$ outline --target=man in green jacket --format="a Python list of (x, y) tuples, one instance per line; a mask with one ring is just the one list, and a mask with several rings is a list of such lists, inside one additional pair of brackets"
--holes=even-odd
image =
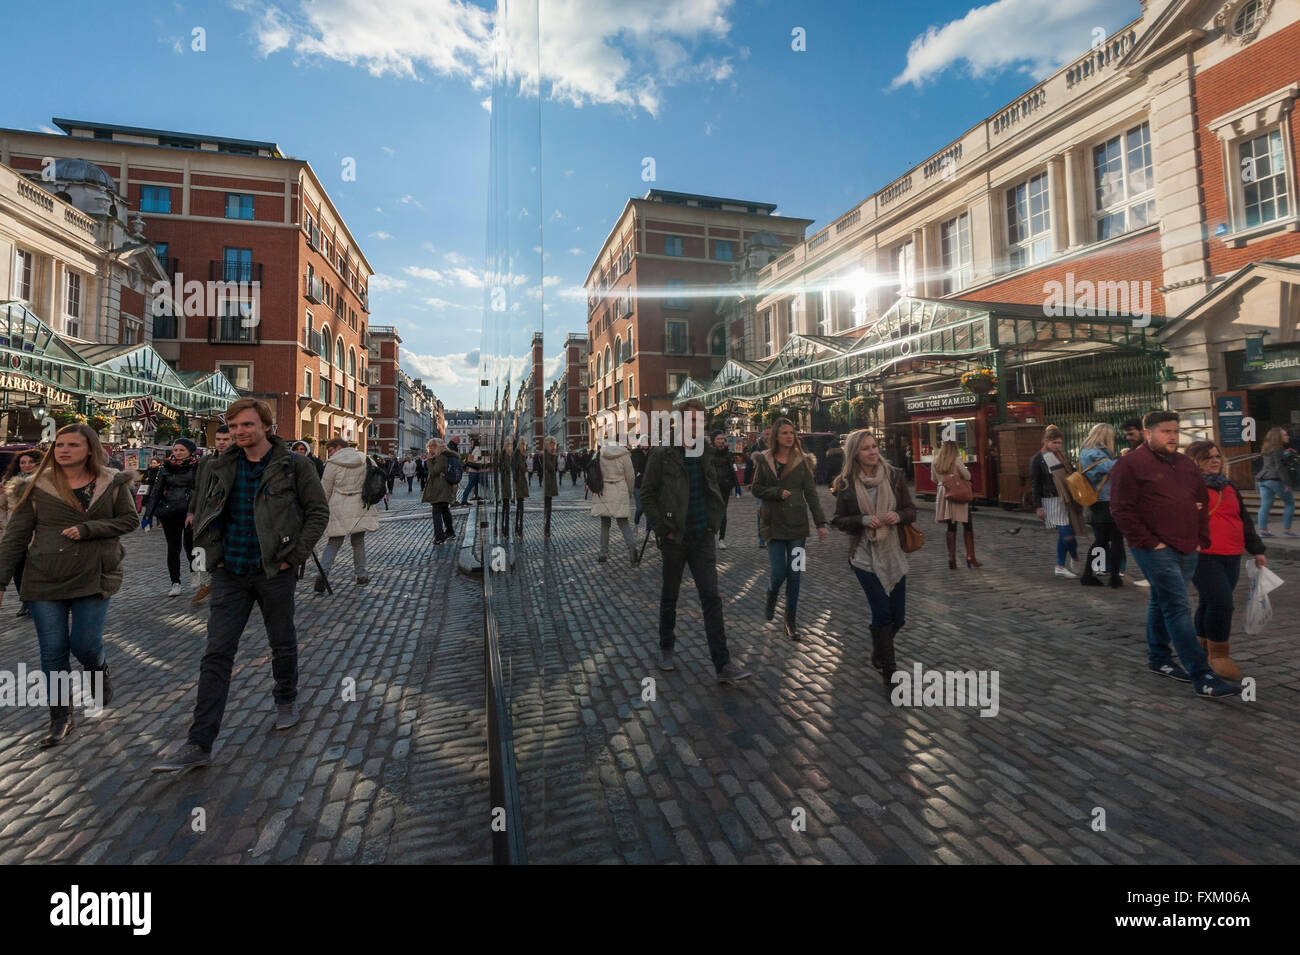
[(194, 537), (196, 557), (212, 575), (207, 645), (202, 661), (195, 712), (186, 744), (177, 756), (155, 765), (154, 772), (180, 771), (209, 764), (227, 701), (234, 658), (254, 603), (260, 607), (271, 647), (277, 709), (275, 729), (287, 729), (297, 724), (297, 647), (294, 620), (294, 593), (298, 566), (307, 561), (327, 525), (330, 511), (315, 467), (306, 456), (292, 454), (282, 440), (270, 434), (273, 420), (269, 405), (254, 398), (240, 398), (227, 409), (226, 421), (237, 447), (216, 458), (206, 472), (203, 485), (195, 488)]
[[(725, 506), (713, 462), (713, 450), (706, 442), (698, 456), (688, 456), (675, 428), (668, 446), (651, 449), (642, 481), (641, 505), (656, 536), (663, 560), (663, 582), (661, 591), (659, 631), (660, 637), (659, 668), (668, 672), (675, 669), (674, 657), (676, 608), (684, 567), (690, 567), (701, 602), (708, 645), (719, 683), (735, 683), (752, 675), (730, 661), (717, 576), (715, 539)], [(693, 399), (680, 406), (683, 414), (704, 413), (703, 403)]]

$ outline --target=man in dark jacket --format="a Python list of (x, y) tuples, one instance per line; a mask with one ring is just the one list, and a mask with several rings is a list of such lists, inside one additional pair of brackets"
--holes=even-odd
[(713, 462), (718, 484), (723, 500), (723, 509), (718, 534), (717, 545), (719, 549), (726, 549), (725, 536), (727, 521), (727, 510), (730, 499), (739, 485), (731, 455), (724, 432), (718, 431), (712, 435), (713, 452)]
[(633, 466), (635, 478), (634, 485), (635, 510), (633, 524), (638, 527), (643, 511), (641, 503), (641, 488), (648, 456), (646, 450), (638, 443), (631, 448), (629, 457)]
[[(712, 449), (706, 444), (698, 457), (687, 456), (675, 428), (669, 446), (651, 449), (642, 483), (642, 505), (650, 526), (654, 530), (663, 559), (663, 583), (661, 588), (659, 631), (660, 636), (659, 669), (667, 671), (675, 670), (674, 658), (676, 607), (684, 568), (689, 564), (701, 602), (708, 644), (719, 683), (735, 683), (752, 675), (730, 661), (726, 639), (722, 602), (718, 589), (714, 534), (721, 522), (725, 505), (718, 484)], [(681, 406), (682, 413), (704, 412), (703, 404), (694, 398)]]
[[(1199, 549), (1210, 547), (1208, 493), (1199, 468), (1179, 451), (1179, 416), (1171, 411), (1147, 413), (1143, 422), (1145, 443), (1119, 459), (1111, 472), (1111, 513), (1149, 583), (1151, 592), (1147, 621), (1148, 666), (1152, 672), (1194, 685), (1195, 692), (1202, 698), (1213, 699), (1239, 694), (1242, 688), (1215, 675), (1197, 639), (1188, 593), (1197, 565)], [(1171, 639), (1184, 667), (1174, 664), (1170, 650)]]
[(209, 609), (207, 645), (202, 661), (194, 719), (185, 745), (177, 755), (154, 766), (154, 772), (182, 771), (209, 764), (228, 698), (234, 658), (254, 603), (260, 608), (270, 641), (277, 713), (274, 729), (285, 730), (297, 724), (297, 645), (294, 621), (294, 593), (298, 566), (308, 559), (327, 525), (330, 510), (313, 464), (306, 456), (292, 454), (282, 440), (270, 434), (274, 419), (267, 403), (248, 397), (235, 401), (226, 412), (226, 421), (237, 447), (215, 459), (205, 473), (205, 484), (195, 489), (198, 499), (193, 520), (196, 560), (212, 572), (212, 594)]

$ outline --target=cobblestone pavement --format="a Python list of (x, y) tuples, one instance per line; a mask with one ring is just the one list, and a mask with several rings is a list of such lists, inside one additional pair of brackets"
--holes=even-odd
[[(998, 715), (982, 718), (975, 708), (892, 708), (871, 668), (867, 602), (847, 564), (847, 538), (833, 531), (825, 544), (811, 539), (799, 611), (808, 642), (796, 646), (762, 616), (767, 553), (757, 547), (753, 498), (731, 499), (727, 550), (720, 552), (720, 574), (731, 653), (755, 674), (738, 688), (716, 686), (689, 573), (678, 605), (678, 671), (667, 675), (654, 669), (661, 562), (652, 541), (641, 568), (628, 567), (616, 534), (610, 563), (595, 563), (600, 523), (581, 510), (557, 510), (555, 534), (547, 545), (532, 509), (502, 599), (501, 617), (512, 625), (503, 640), (512, 697), (529, 861), (668, 862), (1193, 863), (1300, 861), (1300, 668), (1294, 648), (1300, 633), (1300, 551), (1287, 541), (1271, 542), (1274, 569), (1290, 584), (1275, 595), (1275, 618), (1262, 636), (1245, 636), (1238, 613), (1232, 655), (1257, 683), (1257, 702), (1211, 702), (1146, 670), (1144, 622), (1149, 590), (1088, 588), (1052, 575), (1054, 535), (1026, 517), (980, 508), (975, 525), (983, 570), (947, 569), (942, 532), (922, 510), (927, 546), (911, 559), (907, 626), (898, 638), (899, 667), (999, 672)], [(654, 679), (655, 699), (645, 699), (646, 677)]]
[[(1300, 548), (1274, 559), (1284, 580), (1267, 633), (1247, 638), (1236, 625), (1233, 656), (1258, 683), (1257, 702), (1212, 703), (1146, 671), (1142, 630), (1148, 591), (1091, 589), (1051, 576), (1053, 536), (1023, 518), (981, 508), (975, 519), (982, 570), (947, 570), (941, 535), (923, 510), (928, 545), (912, 559), (907, 626), (899, 638), (899, 666), (999, 672), (999, 714), (982, 719), (974, 708), (892, 708), (871, 668), (866, 601), (847, 566), (844, 536), (811, 542), (799, 614), (808, 642), (795, 646), (761, 616), (767, 553), (756, 546), (753, 499), (733, 499), (720, 576), (732, 655), (755, 674), (738, 688), (715, 685), (692, 583), (684, 580), (678, 623), (678, 671), (654, 670), (660, 561), (652, 541), (637, 570), (618, 557), (596, 564), (600, 523), (587, 515), (580, 487), (565, 485), (549, 544), (541, 536), (540, 495), (532, 492), (523, 542), (511, 539), (515, 570), (498, 576), (505, 676), (512, 705), (527, 848), (532, 862), (1294, 862), (1300, 859), (1300, 666), (1293, 648), (1300, 633)], [(369, 546), (371, 586), (355, 589), (347, 547), (334, 568), (335, 597), (316, 596), (309, 575), (298, 588), (302, 722), (289, 733), (273, 734), (269, 655), (258, 613), (254, 613), (237, 659), (230, 703), (213, 767), (178, 778), (149, 775), (156, 753), (183, 740), (192, 711), (206, 615), (184, 597), (167, 599), (161, 533), (127, 536), (127, 584), (113, 602), (107, 632), (118, 697), (99, 720), (81, 716), (69, 744), (41, 753), (35, 747), (47, 720), (39, 709), (0, 710), (0, 862), (485, 862), (490, 858), (480, 589), (456, 572), (451, 547), (433, 548), (427, 511), (401, 489)], [(38, 665), (33, 627), (15, 619), (12, 587), (1, 612), (0, 668)], [(343, 699), (346, 679), (355, 679), (356, 702)], [(195, 809), (202, 809), (207, 831), (195, 832)]]
[[(399, 489), (377, 532), (367, 536), (370, 585), (359, 589), (353, 582), (350, 547), (344, 547), (331, 573), (335, 596), (316, 596), (309, 573), (297, 590), (301, 723), (290, 732), (274, 733), (269, 650), (259, 611), (254, 611), (237, 656), (227, 714), (211, 767), (179, 777), (151, 775), (149, 768), (162, 748), (183, 742), (192, 714), (206, 622), (206, 607), (191, 608), (191, 593), (168, 599), (162, 532), (126, 536), (126, 584), (111, 604), (106, 631), (116, 697), (98, 720), (77, 713), (78, 724), (68, 744), (42, 752), (35, 745), (48, 721), (44, 709), (0, 710), (0, 862), (179, 862), (192, 863), (489, 861), (490, 857), (482, 652), (481, 587), (456, 573), (452, 546), (432, 547), (431, 523), (416, 494)], [(1, 613), (0, 667), (40, 667), (34, 629), (29, 620), (14, 620), (17, 598), (11, 586)], [(355, 701), (344, 699), (349, 680), (355, 681)]]

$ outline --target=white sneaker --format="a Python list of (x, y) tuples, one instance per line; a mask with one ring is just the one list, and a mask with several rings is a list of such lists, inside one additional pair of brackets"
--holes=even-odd
[(718, 548), (722, 550), (728, 549), (724, 541), (718, 541)]
[(172, 597), (181, 595), (182, 591), (182, 585), (178, 582), (171, 584), (168, 594), (168, 596)]
[(1132, 582), (1134, 586), (1145, 588), (1150, 588), (1150, 582), (1144, 579), (1139, 580), (1135, 580)]
[(1077, 579), (1078, 575), (1072, 572), (1065, 567), (1056, 567), (1054, 572), (1056, 576)]

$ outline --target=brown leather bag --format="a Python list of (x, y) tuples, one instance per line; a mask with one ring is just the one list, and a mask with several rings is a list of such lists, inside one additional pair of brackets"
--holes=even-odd
[(973, 487), (972, 482), (962, 478), (955, 472), (944, 477), (942, 483), (945, 493), (946, 500), (953, 503), (970, 503), (973, 499)]
[(900, 546), (904, 553), (911, 553), (921, 549), (924, 543), (924, 536), (914, 523), (898, 524)]

